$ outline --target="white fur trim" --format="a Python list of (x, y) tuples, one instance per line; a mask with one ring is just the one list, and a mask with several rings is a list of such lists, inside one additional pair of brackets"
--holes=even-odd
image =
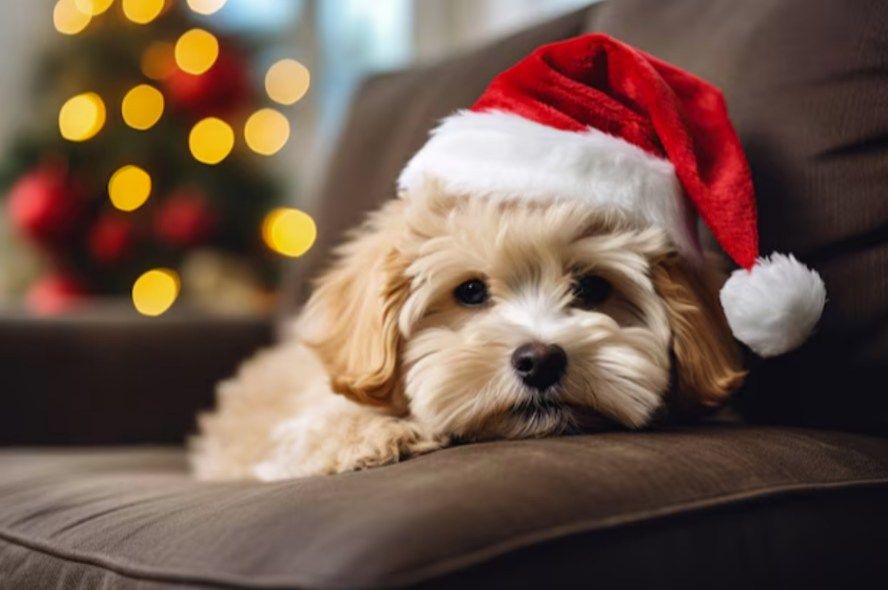
[(672, 164), (666, 159), (656, 157), (621, 139), (591, 128), (583, 132), (564, 131), (543, 125), (513, 114), (496, 111), (479, 112), (461, 111), (441, 121), (423, 148), (411, 159), (399, 177), (399, 189), (408, 196), (430, 179), (451, 193), (534, 200), (572, 199), (598, 206), (615, 206), (646, 223), (666, 229), (682, 253), (694, 259), (700, 254), (693, 217)]
[(813, 330), (821, 315), (826, 301), (825, 286), (819, 274), (799, 262), (794, 256), (774, 253), (769, 257), (759, 258), (751, 270), (740, 269), (733, 273), (721, 290), (720, 299), (729, 325), (736, 338), (745, 344), (762, 357), (775, 356), (791, 350), (802, 344)]

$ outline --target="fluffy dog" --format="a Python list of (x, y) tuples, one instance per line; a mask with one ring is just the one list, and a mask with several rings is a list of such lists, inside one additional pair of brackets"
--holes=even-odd
[(198, 477), (280, 479), (372, 467), (442, 447), (452, 440), (535, 437), (578, 431), (598, 416), (633, 429), (647, 425), (669, 392), (708, 405), (720, 403), (743, 379), (738, 349), (717, 303), (717, 274), (712, 268), (690, 269), (660, 229), (636, 227), (622, 215), (567, 202), (531, 205), (427, 194), (392, 202), (376, 213), (340, 252), (337, 263), (322, 278), (287, 341), (249, 361), (235, 378), (218, 387), (219, 409), (200, 418), (201, 431), (192, 456)]
[[(592, 34), (542, 47), (496, 78), (472, 107), (446, 118), (400, 174), (398, 198), (384, 206), (340, 249), (336, 263), (321, 279), (286, 342), (248, 362), (235, 378), (219, 386), (217, 411), (203, 416), (191, 457), (200, 478), (255, 478), (273, 480), (373, 467), (463, 441), (546, 436), (587, 430), (608, 423), (632, 429), (647, 426), (668, 401), (685, 408), (715, 407), (740, 385), (745, 375), (735, 337), (764, 357), (798, 347), (813, 328), (824, 306), (825, 290), (819, 276), (790, 256), (759, 257), (755, 200), (748, 166), (720, 93), (708, 83), (604, 35)], [(725, 283), (715, 263), (701, 253), (694, 214), (701, 216), (726, 254), (739, 266)]]

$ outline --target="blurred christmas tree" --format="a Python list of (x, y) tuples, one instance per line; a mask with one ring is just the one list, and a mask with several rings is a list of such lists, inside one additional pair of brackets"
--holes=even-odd
[(33, 310), (44, 312), (63, 311), (87, 295), (130, 295), (140, 312), (154, 316), (166, 310), (178, 296), (180, 283), (187, 298), (214, 308), (254, 310), (268, 304), (276, 267), (274, 253), (298, 256), (311, 246), (315, 229), (310, 218), (295, 210), (273, 208), (283, 189), (269, 176), (263, 157), (277, 153), (289, 139), (289, 122), (282, 113), (261, 103), (292, 105), (308, 91), (308, 71), (293, 59), (280, 60), (265, 73), (265, 89), (254, 83), (250, 68), (262, 45), (253, 39), (214, 35), (207, 16), (222, 6), (226, 0), (59, 0), (51, 14), (56, 29), (63, 36), (38, 69), (33, 92), (32, 120), (0, 163), (0, 194), (5, 196), (7, 218), (15, 233), (40, 254), (44, 273), (31, 284), (26, 299)]

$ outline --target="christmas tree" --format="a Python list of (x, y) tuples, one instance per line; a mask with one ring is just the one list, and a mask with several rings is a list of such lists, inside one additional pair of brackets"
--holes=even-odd
[(277, 266), (276, 255), (299, 256), (312, 245), (315, 230), (312, 220), (298, 210), (275, 207), (283, 192), (281, 184), (269, 175), (266, 158), (280, 150), (289, 139), (289, 122), (282, 109), (297, 102), (309, 88), (308, 70), (294, 59), (281, 59), (266, 70), (262, 84), (253, 82), (252, 70), (261, 42), (213, 32), (212, 15), (226, 0), (58, 0), (51, 15), (60, 37), (38, 68), (33, 90), (32, 117), (0, 164), (0, 195), (4, 195), (7, 221), (23, 243), (38, 253), (43, 271), (29, 286), (25, 301), (38, 313), (68, 310), (88, 295), (131, 295), (136, 309), (149, 316), (164, 313), (182, 292), (193, 301), (215, 307), (254, 310), (268, 304)]

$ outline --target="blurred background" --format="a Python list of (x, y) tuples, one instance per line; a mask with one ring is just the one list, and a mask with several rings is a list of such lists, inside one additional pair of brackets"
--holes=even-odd
[(214, 314), (262, 315), (273, 309), (281, 260), (305, 255), (317, 238), (313, 219), (306, 213), (355, 89), (366, 74), (437, 60), (590, 2), (585, 0), (48, 0), (28, 2), (4, 1), (0, 40), (0, 308), (5, 314), (60, 315), (102, 306), (150, 316), (194, 310)]

